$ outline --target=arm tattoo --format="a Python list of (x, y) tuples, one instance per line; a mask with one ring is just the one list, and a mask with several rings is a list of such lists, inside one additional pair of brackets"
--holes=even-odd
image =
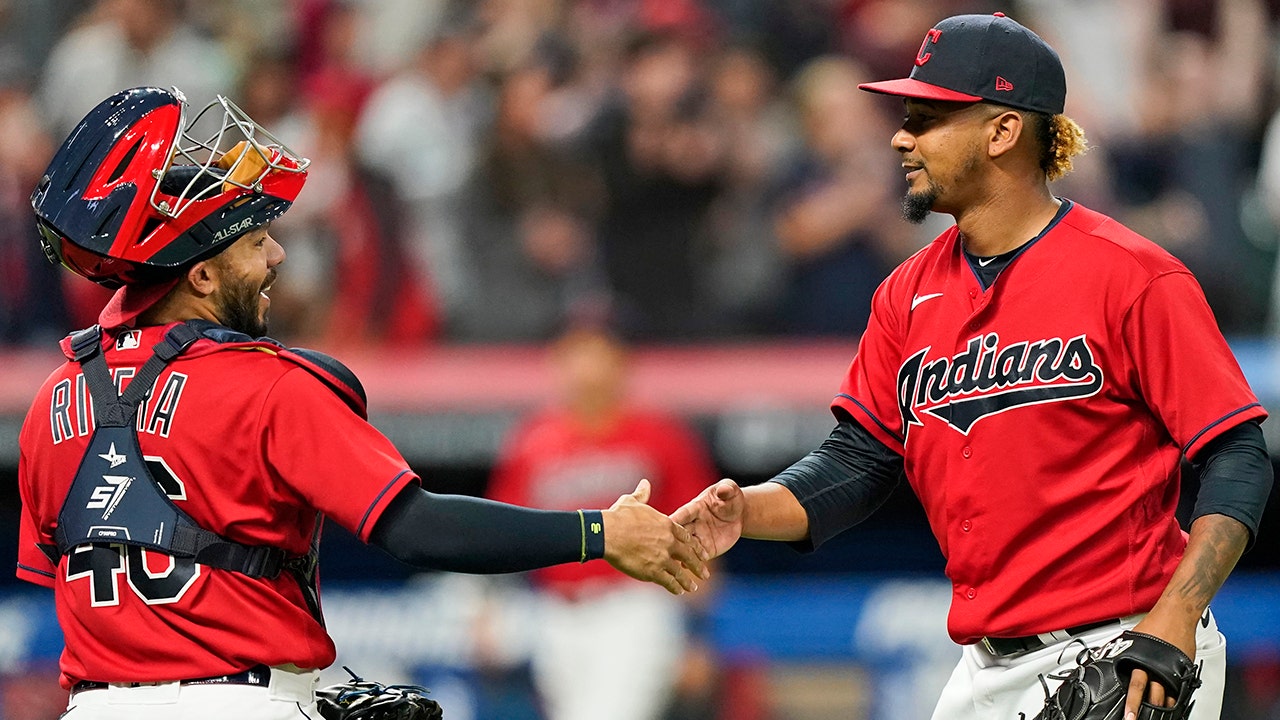
[(1179, 567), (1170, 588), (1184, 601), (1198, 607), (1205, 607), (1221, 587), (1241, 556), (1249, 541), (1249, 531), (1242, 523), (1222, 515), (1208, 515), (1198, 519), (1193, 523), (1191, 537), (1183, 563)]

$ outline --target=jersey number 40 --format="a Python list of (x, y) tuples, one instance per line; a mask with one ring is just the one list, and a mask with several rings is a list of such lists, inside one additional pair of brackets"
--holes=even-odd
[[(119, 576), (124, 575), (134, 593), (148, 605), (170, 604), (179, 601), (200, 574), (201, 566), (189, 558), (179, 558), (133, 545), (110, 543), (95, 543), (77, 546), (66, 557), (66, 580), (70, 582), (87, 577), (91, 583), (91, 607), (115, 606), (119, 604)], [(157, 483), (172, 500), (186, 500), (184, 484), (161, 458), (145, 457), (148, 469)]]

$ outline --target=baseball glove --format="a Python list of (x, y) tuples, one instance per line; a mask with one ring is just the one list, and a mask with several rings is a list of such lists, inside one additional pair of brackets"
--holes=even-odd
[(350, 682), (336, 684), (317, 690), (317, 707), (321, 716), (326, 720), (443, 720), (442, 708), (436, 701), (425, 697), (428, 691), (424, 687), (413, 685), (386, 685), (362, 679), (348, 668), (343, 666), (352, 677)]
[(1144, 633), (1127, 631), (1099, 647), (1082, 651), (1077, 660), (1078, 666), (1067, 675), (1054, 678), (1064, 680), (1054, 693), (1050, 693), (1042, 675), (1041, 681), (1046, 691), (1046, 703), (1034, 720), (1122, 720), (1130, 675), (1134, 667), (1145, 670), (1153, 682), (1159, 682), (1176, 701), (1173, 707), (1159, 707), (1144, 701), (1137, 715), (1138, 720), (1185, 720), (1191, 712), (1193, 691), (1200, 686), (1199, 667), (1177, 647), (1158, 638)]

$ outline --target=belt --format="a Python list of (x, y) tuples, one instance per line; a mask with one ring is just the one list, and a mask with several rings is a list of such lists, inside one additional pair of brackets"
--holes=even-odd
[[(271, 668), (264, 664), (260, 664), (239, 673), (211, 677), (179, 680), (179, 685), (217, 685), (221, 684), (236, 685), (244, 685), (265, 687), (270, 684)], [(113, 683), (98, 681), (83, 680), (76, 683), (72, 689), (72, 694), (84, 691), (106, 689), (111, 685), (127, 687), (136, 687), (161, 684), (153, 682)]]
[(997, 637), (983, 637), (980, 642), (988, 652), (997, 657), (1005, 657), (1038, 650), (1053, 644), (1064, 641), (1083, 634), (1089, 631), (1113, 624), (1117, 624), (1122, 621), (1117, 618), (1087, 624), (1052, 632), (1020, 637), (1003, 638)]

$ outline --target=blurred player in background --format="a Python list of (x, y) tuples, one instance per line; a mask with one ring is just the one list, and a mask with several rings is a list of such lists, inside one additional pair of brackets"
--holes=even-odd
[[(505, 502), (566, 510), (618, 495), (616, 488), (630, 489), (639, 477), (652, 482), (651, 506), (669, 512), (716, 480), (709, 453), (696, 433), (674, 417), (638, 406), (628, 395), (627, 349), (610, 331), (601, 317), (575, 319), (552, 345), (551, 356), (559, 382), (560, 402), (526, 419), (508, 438), (490, 483), (490, 497)], [(668, 701), (686, 643), (686, 609), (684, 602), (601, 565), (563, 565), (534, 571), (530, 577), (541, 598), (532, 651), (534, 679), (549, 720), (656, 720)]]
[[(1191, 719), (1219, 717), (1225, 673), (1225, 643), (1207, 606), (1255, 535), (1273, 481), (1260, 424), (1267, 414), (1247, 384), (1194, 277), (1177, 258), (1111, 219), (1051, 192), (1047, 183), (1068, 171), (1084, 144), (1081, 128), (1064, 115), (1067, 82), (1058, 56), (1040, 37), (1002, 14), (947, 17), (926, 33), (909, 78), (860, 85), (864, 90), (904, 97), (905, 119), (892, 138), (909, 186), (903, 205), (905, 218), (918, 223), (934, 212), (952, 215), (957, 223), (896, 269), (876, 292), (866, 333), (832, 407), (838, 424), (824, 445), (768, 482), (744, 489), (723, 480), (674, 514), (716, 556), (742, 537), (785, 540), (811, 550), (876, 510), (904, 476), (919, 497), (944, 557), (954, 592), (947, 627), (964, 652), (935, 709), (934, 720), (1032, 718), (1047, 705), (1042, 680), (1055, 681), (1074, 668), (1080, 652), (1134, 629), (1172, 645), (1202, 665)], [(1130, 719), (1144, 699), (1160, 707), (1173, 696), (1139, 666), (1132, 673), (1124, 705)], [(1175, 517), (1183, 458), (1195, 465), (1201, 485), (1187, 535)]]
[[(335, 359), (305, 349), (289, 349), (265, 336), (271, 289), (286, 255), (269, 228), (301, 192), (310, 166), (223, 97), (206, 108), (222, 129), (210, 139), (190, 137), (185, 100), (178, 91), (138, 87), (106, 98), (85, 117), (59, 149), (31, 198), (45, 254), (80, 275), (118, 289), (95, 325), (62, 341), (66, 361), (39, 389), (20, 434), (19, 488), (23, 506), (17, 576), (53, 590), (65, 643), (59, 669), (75, 718), (315, 718), (318, 671), (335, 661), (335, 647), (323, 624), (316, 566), (323, 517), (414, 567), (478, 573), (511, 572), (602, 557), (633, 577), (657, 581), (676, 594), (694, 588), (704, 569), (682, 528), (645, 504), (647, 483), (604, 510), (535, 510), (474, 498), (428, 493), (393, 445), (368, 422), (360, 381)], [(597, 661), (585, 653), (574, 664), (585, 669)]]

